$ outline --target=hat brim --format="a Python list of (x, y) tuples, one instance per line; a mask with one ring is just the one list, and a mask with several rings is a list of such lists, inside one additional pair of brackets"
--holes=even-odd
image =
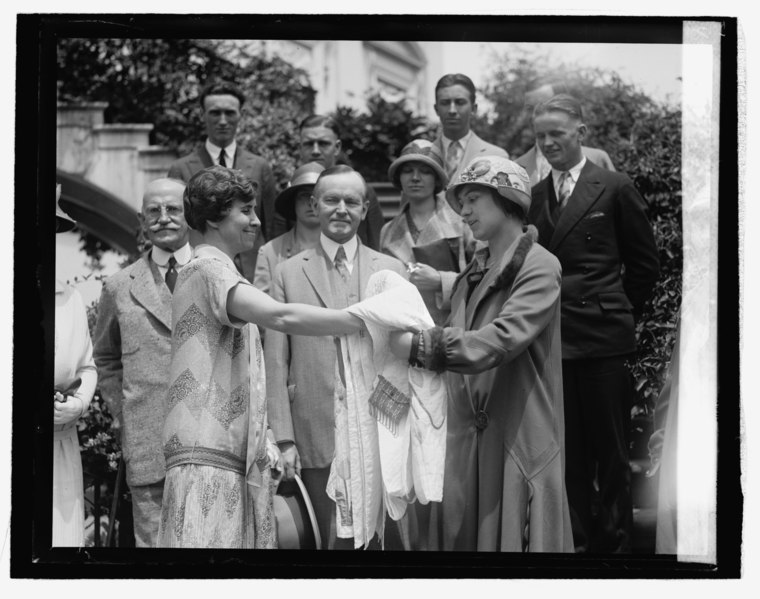
[(498, 197), (511, 202), (517, 206), (527, 215), (532, 199), (530, 195), (515, 188), (501, 188), (505, 190), (503, 191), (492, 185), (486, 183), (473, 181), (459, 182), (454, 183), (447, 188), (445, 194), (446, 199), (450, 206), (457, 214), (461, 214), (461, 208), (456, 196), (463, 186), (470, 185), (474, 185), (481, 186), (494, 191)]
[(63, 210), (58, 206), (56, 206), (56, 232), (64, 232), (69, 231), (76, 227), (76, 222), (63, 212)]
[(289, 187), (282, 191), (275, 200), (275, 211), (279, 213), (291, 222), (296, 220), (295, 207), (295, 200), (298, 193), (301, 190), (308, 187), (314, 187), (314, 184), (302, 184)]
[(399, 167), (405, 163), (410, 162), (420, 162), (430, 167), (435, 173), (439, 183), (436, 187), (436, 193), (441, 190), (446, 188), (448, 184), (448, 178), (442, 167), (432, 159), (426, 156), (415, 154), (410, 154), (398, 158), (391, 163), (388, 170), (388, 176), (390, 181), (397, 189), (401, 190), (400, 177), (396, 176)]
[(277, 524), (278, 548), (283, 549), (321, 549), (322, 543), (314, 510), (308, 493), (300, 477), (296, 475), (293, 481), (281, 481), (274, 497), (274, 511)]

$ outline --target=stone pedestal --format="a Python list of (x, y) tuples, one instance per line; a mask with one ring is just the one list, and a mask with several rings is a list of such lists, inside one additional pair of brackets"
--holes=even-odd
[(108, 102), (94, 102), (92, 103), (70, 104), (59, 103), (57, 109), (57, 167), (68, 172), (86, 177), (97, 149), (93, 135), (93, 128), (103, 123), (103, 114)]

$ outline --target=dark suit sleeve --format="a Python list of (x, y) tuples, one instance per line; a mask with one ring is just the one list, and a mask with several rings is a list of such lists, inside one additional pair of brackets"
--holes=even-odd
[(616, 213), (621, 260), (625, 269), (623, 279), (624, 290), (634, 307), (634, 315), (639, 316), (645, 302), (649, 299), (659, 276), (659, 265), (658, 252), (652, 228), (647, 216), (647, 205), (630, 180), (626, 178), (618, 193), (618, 209)]
[(182, 163), (180, 160), (176, 160), (170, 167), (167, 177), (184, 181), (186, 184), (189, 179), (185, 173), (185, 169), (182, 168)]
[(275, 215), (274, 204), (276, 192), (276, 188), (273, 173), (269, 163), (262, 159), (260, 200), (262, 208), (261, 212), (263, 220), (262, 225), (267, 241), (273, 239), (275, 235)]
[(368, 213), (360, 225), (357, 233), (364, 244), (368, 247), (376, 251), (380, 251), (380, 233), (385, 222), (377, 196), (373, 188), (367, 184)]
[(117, 308), (113, 290), (107, 282), (103, 286), (98, 306), (98, 316), (94, 333), (93, 357), (97, 368), (99, 386), (101, 394), (111, 413), (116, 418), (120, 418), (123, 400), (123, 391), (122, 386), (123, 374), (120, 327), (117, 316)]

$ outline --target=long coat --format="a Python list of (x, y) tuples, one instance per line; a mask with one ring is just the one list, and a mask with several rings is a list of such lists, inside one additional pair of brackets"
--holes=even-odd
[(98, 307), (98, 318), (94, 335), (93, 355), (98, 371), (99, 384), (102, 395), (113, 415), (120, 418), (122, 426), (121, 439), (128, 486), (155, 484), (165, 478), (165, 463), (161, 439), (163, 423), (166, 414), (165, 401), (171, 357), (171, 294), (148, 251), (136, 262), (108, 278), (103, 286)]
[(555, 222), (550, 209), (556, 198), (551, 175), (533, 187), (528, 221), (537, 227), (539, 234), (538, 241), (558, 258), (562, 266), (562, 338), (564, 359), (580, 359), (624, 355), (636, 350), (634, 315), (638, 313), (651, 294), (659, 274), (658, 252), (652, 228), (647, 217), (646, 204), (627, 175), (606, 170), (587, 160), (565, 208)]
[(564, 481), (562, 375), (559, 321), (561, 269), (555, 257), (535, 243), (536, 231), (531, 226), (507, 251), (498, 265), (490, 268), (467, 301), (467, 276), (477, 268), (474, 260), (459, 279), (452, 298), (451, 327), (426, 332), (425, 366), (448, 370), (448, 425), (443, 500), (433, 527), (438, 549), (470, 551), (549, 552), (573, 551), (573, 541)]
[[(240, 170), (253, 182), (258, 186), (256, 205), (256, 213), (261, 222), (261, 231), (257, 238), (255, 248), (239, 254), (244, 277), (252, 283), (259, 248), (268, 240), (279, 234), (278, 229), (284, 231), (285, 220), (275, 212), (274, 205), (276, 190), (274, 178), (270, 165), (261, 157), (245, 150), (238, 143), (232, 168)], [(204, 144), (199, 144), (191, 153), (175, 161), (170, 167), (168, 177), (178, 179), (187, 183), (191, 177), (202, 169), (215, 165)], [(200, 235), (191, 229), (191, 245), (195, 246), (202, 242)]]
[[(334, 450), (334, 374), (337, 355), (333, 337), (311, 337), (285, 334), (269, 329), (266, 334), (265, 353), (269, 424), (277, 441), (295, 441), (304, 468), (326, 468), (332, 463)], [(345, 308), (333, 294), (329, 272), (335, 267), (320, 246), (299, 253), (276, 267), (271, 294), (276, 300), (290, 303), (295, 302), (331, 308)], [(360, 243), (354, 269), (358, 268), (359, 294), (351, 303), (356, 303), (362, 299), (369, 277), (378, 270), (389, 269), (407, 278), (404, 266), (396, 259), (370, 249)]]

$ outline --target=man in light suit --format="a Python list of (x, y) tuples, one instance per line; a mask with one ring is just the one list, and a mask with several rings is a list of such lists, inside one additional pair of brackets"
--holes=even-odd
[(157, 179), (147, 185), (139, 218), (145, 235), (153, 247), (137, 260), (105, 281), (98, 306), (98, 316), (94, 338), (93, 354), (98, 371), (100, 390), (114, 418), (114, 428), (121, 431), (121, 445), (126, 468), (126, 479), (132, 495), (136, 547), (154, 547), (157, 535), (163, 491), (165, 467), (162, 443), (162, 430), (165, 413), (164, 404), (171, 350), (171, 310), (172, 290), (179, 270), (190, 260), (192, 253), (189, 243), (189, 229), (184, 217), (183, 201), (184, 183), (171, 179)]
[(561, 319), (565, 420), (566, 480), (576, 551), (629, 552), (632, 521), (631, 486), (628, 446), (633, 387), (626, 361), (636, 350), (634, 321), (651, 295), (659, 273), (658, 250), (646, 212), (647, 206), (627, 176), (601, 168), (583, 155), (581, 143), (586, 133), (580, 102), (562, 93), (536, 106), (533, 119), (537, 142), (552, 167), (549, 175), (531, 189), (533, 199), (527, 220), (538, 228), (540, 243), (557, 256), (562, 266)]
[[(274, 179), (270, 165), (261, 157), (251, 153), (237, 145), (235, 138), (241, 116), (241, 109), (245, 100), (243, 93), (235, 86), (228, 82), (208, 84), (201, 93), (200, 98), (207, 138), (205, 143), (198, 145), (194, 151), (174, 162), (169, 169), (168, 177), (178, 179), (187, 183), (194, 174), (203, 169), (215, 165), (220, 165), (240, 170), (251, 180), (258, 189), (256, 208), (256, 213), (262, 224), (254, 249), (239, 254), (236, 264), (241, 272), (249, 281), (253, 281), (256, 260), (259, 248), (269, 239), (274, 238), (275, 222), (274, 202), (276, 193)], [(194, 245), (200, 242), (200, 235), (192, 230), (190, 241)]]
[[(265, 350), (269, 423), (283, 455), (285, 480), (300, 474), (313, 503), (324, 548), (353, 548), (353, 539), (336, 539), (335, 502), (327, 496), (326, 487), (334, 450), (334, 381), (337, 355), (334, 338), (287, 335), (268, 330)], [(315, 184), (312, 201), (319, 218), (321, 232), (318, 247), (304, 251), (277, 266), (273, 282), (272, 296), (278, 301), (302, 303), (339, 309), (358, 302), (363, 298), (369, 277), (379, 270), (390, 269), (407, 278), (404, 265), (396, 259), (367, 248), (358, 238), (357, 229), (367, 213), (366, 184), (360, 174), (344, 164), (323, 170)]]
[(470, 120), (477, 110), (475, 86), (470, 78), (463, 74), (445, 74), (438, 82), (435, 89), (435, 110), (441, 122), (442, 134), (434, 142), (445, 159), (446, 171), (450, 182), (456, 181), (462, 169), (478, 156), (492, 155), (508, 158), (507, 152), (500, 148), (481, 139), (470, 128)]

